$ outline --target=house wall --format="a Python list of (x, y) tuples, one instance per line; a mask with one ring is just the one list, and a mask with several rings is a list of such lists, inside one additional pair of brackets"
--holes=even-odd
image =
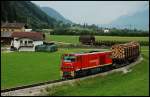
[[(27, 47), (21, 47), (19, 51), (35, 51), (35, 47), (36, 45), (40, 45), (43, 44), (43, 41), (34, 41), (32, 39), (26, 38), (19, 39), (18, 38), (14, 38), (11, 44), (13, 46), (17, 48), (18, 49), (19, 48), (21, 44), (20, 43), (21, 40), (23, 44), (24, 44), (26, 40), (28, 45), (28, 41), (33, 41), (33, 43), (32, 42), (33, 46), (34, 47), (25, 46)], [(17, 39), (18, 39), (19, 40), (15, 40)]]
[(19, 38), (14, 38), (12, 41), (11, 46), (13, 46), (17, 48), (18, 49), (20, 45), (20, 41), (17, 40), (15, 40)]
[(35, 41), (33, 42), (34, 46), (43, 44), (43, 41)]

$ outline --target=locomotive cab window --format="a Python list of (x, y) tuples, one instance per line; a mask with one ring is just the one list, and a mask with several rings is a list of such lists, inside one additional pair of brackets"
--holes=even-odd
[(64, 56), (63, 60), (65, 61), (63, 62), (75, 62), (76, 58), (75, 56)]

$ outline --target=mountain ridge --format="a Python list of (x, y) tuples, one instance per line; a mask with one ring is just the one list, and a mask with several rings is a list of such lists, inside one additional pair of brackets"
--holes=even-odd
[(71, 21), (67, 19), (58, 12), (52, 8), (50, 7), (41, 7), (41, 8), (45, 13), (51, 17), (55, 18), (57, 20), (61, 21), (65, 23), (73, 23)]
[(149, 9), (147, 8), (136, 12), (133, 14), (120, 16), (120, 17), (110, 23), (109, 25), (117, 27), (118, 26), (122, 27), (120, 28), (126, 28), (124, 27), (131, 28), (135, 28), (141, 30), (149, 30)]

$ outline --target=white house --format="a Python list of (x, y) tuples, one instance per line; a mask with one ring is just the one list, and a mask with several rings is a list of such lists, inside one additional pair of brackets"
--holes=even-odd
[(109, 29), (104, 29), (104, 31), (103, 29), (104, 33), (109, 33), (110, 32)]
[(44, 40), (43, 35), (43, 34), (39, 32), (13, 32), (12, 34), (13, 40), (11, 42), (11, 46), (15, 48), (19, 51), (35, 51), (35, 47), (36, 45), (40, 45), (43, 44), (43, 38)]

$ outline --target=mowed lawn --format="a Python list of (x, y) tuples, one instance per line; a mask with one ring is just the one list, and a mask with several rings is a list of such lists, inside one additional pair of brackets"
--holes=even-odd
[(74, 52), (78, 52), (89, 51), (93, 49), (60, 49), (56, 52), (51, 53), (47, 52), (13, 52), (9, 53), (3, 52), (1, 54), (1, 88), (6, 88), (15, 87), (17, 86), (31, 84), (45, 81), (49, 80), (60, 79), (60, 65), (61, 55), (64, 53)]
[[(64, 35), (46, 35), (47, 42), (48, 41), (54, 41), (61, 42), (70, 43), (74, 43), (79, 44), (79, 36)], [(96, 40), (110, 40), (125, 41), (130, 41), (134, 40), (139, 41), (149, 41), (149, 37), (126, 37), (112, 36), (95, 36), (96, 38)]]
[(121, 73), (123, 72), (118, 73), (114, 73), (106, 76), (101, 76), (84, 80), (75, 82), (74, 84), (66, 84), (62, 86), (53, 87), (52, 89), (48, 89), (53, 91), (49, 91), (49, 95), (64, 96), (68, 96), (72, 95), (77, 96), (148, 96), (149, 94), (149, 48), (147, 47), (142, 47), (142, 56), (144, 59), (142, 62), (132, 67), (132, 71), (125, 74)]

